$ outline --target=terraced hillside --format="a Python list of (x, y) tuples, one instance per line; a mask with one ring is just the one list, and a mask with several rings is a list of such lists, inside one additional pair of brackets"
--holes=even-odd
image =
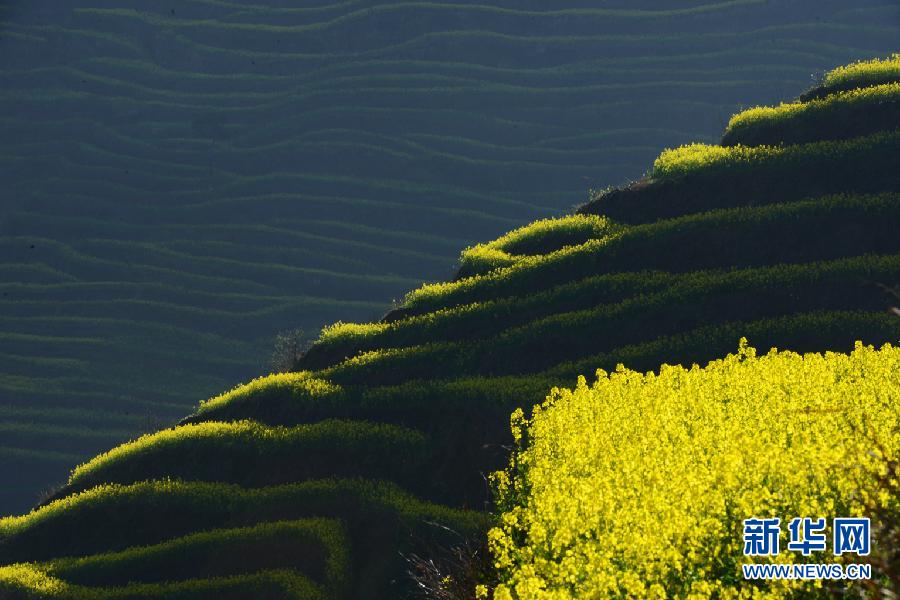
[[(575, 215), (536, 223), (462, 253), (460, 275), (451, 282), (421, 286), (380, 322), (329, 326), (291, 372), (260, 378), (206, 401), (181, 424), (115, 448), (74, 470), (65, 488), (32, 513), (0, 522), (0, 593), (26, 598), (307, 597), (403, 598), (413, 590), (403, 555), (433, 560), (440, 576), (452, 561), (450, 548), (468, 539), (476, 548), (489, 522), (484, 473), (506, 465), (510, 412), (540, 402), (554, 385), (571, 385), (577, 376), (624, 364), (643, 371), (667, 364), (703, 362), (734, 350), (741, 335), (762, 350), (774, 346), (801, 351), (851, 348), (855, 339), (874, 344), (900, 340), (900, 320), (886, 309), (891, 301), (883, 289), (900, 284), (900, 175), (890, 166), (900, 160), (900, 57), (834, 71), (802, 101), (740, 114), (731, 120), (725, 138), (730, 145), (694, 145), (662, 152), (648, 178), (625, 189), (600, 193)], [(876, 94), (879, 111), (856, 110)]]
[(640, 176), (659, 148), (697, 139), (710, 141), (740, 104), (769, 102), (798, 93), (820, 69), (893, 50), (900, 31), (900, 10), (894, 0), (829, 1), (689, 0), (675, 9), (662, 0), (564, 0), (550, 4), (501, 0), (487, 3), (269, 2), (105, 0), (35, 1), (0, 5), (0, 465), (0, 512), (22, 510), (73, 465), (112, 444), (182, 415), (195, 400), (260, 373), (276, 332), (299, 327), (311, 332), (336, 319), (366, 320), (384, 312), (392, 299), (425, 280), (442, 280), (459, 248), (566, 209), (584, 198), (585, 191)]

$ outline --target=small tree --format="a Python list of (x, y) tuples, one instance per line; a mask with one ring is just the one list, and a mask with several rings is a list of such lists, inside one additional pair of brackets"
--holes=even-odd
[(273, 372), (287, 372), (293, 370), (296, 363), (304, 352), (308, 349), (311, 344), (311, 339), (303, 329), (298, 328), (281, 332), (276, 335), (273, 352), (270, 359), (270, 367)]

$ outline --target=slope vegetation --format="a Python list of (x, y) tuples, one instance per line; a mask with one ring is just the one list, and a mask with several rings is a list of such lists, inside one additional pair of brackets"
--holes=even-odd
[[(896, 162), (895, 130), (864, 126), (861, 135), (837, 143), (814, 136), (827, 120), (802, 133), (803, 142), (768, 145), (704, 145), (665, 151), (648, 178), (626, 189), (599, 194), (575, 216), (537, 223), (463, 252), (463, 273), (451, 282), (420, 287), (380, 323), (332, 325), (296, 364), (296, 371), (260, 378), (206, 401), (180, 425), (115, 448), (76, 469), (65, 487), (30, 514), (0, 520), (0, 588), (30, 597), (133, 598), (239, 596), (250, 588), (257, 597), (403, 598), (412, 588), (401, 553), (426, 556), (441, 570), (449, 547), (483, 537), (489, 523), (483, 474), (506, 465), (511, 411), (540, 402), (553, 386), (570, 385), (581, 375), (623, 364), (639, 370), (657, 369), (662, 364), (704, 362), (733, 351), (742, 335), (761, 348), (850, 350), (856, 340), (875, 345), (900, 339), (900, 319), (888, 312), (884, 288), (900, 281), (900, 190), (893, 170), (877, 171), (864, 161)], [(799, 132), (811, 107), (786, 111), (756, 109), (734, 118), (751, 138), (761, 132)], [(736, 196), (730, 178), (754, 179), (761, 196)], [(784, 180), (794, 170), (811, 184), (807, 193)], [(834, 179), (832, 170), (870, 172), (877, 177)], [(897, 59), (855, 66), (862, 74), (895, 63)], [(209, 557), (185, 567), (175, 556)], [(831, 102), (825, 92), (807, 95)]]
[[(313, 333), (334, 320), (369, 320), (421, 281), (443, 279), (459, 248), (568, 209), (585, 191), (639, 176), (661, 147), (711, 140), (741, 103), (767, 103), (800, 92), (819, 69), (895, 50), (900, 12), (895, 0), (826, 1), (691, 0), (674, 9), (664, 0), (560, 0), (549, 5), (533, 2), (254, 2), (187, 0), (171, 5), (143, 0), (37, 0), (0, 5), (0, 408), (0, 512), (22, 510), (78, 461), (186, 413), (194, 401), (258, 374), (277, 331), (301, 328)], [(508, 247), (508, 257), (466, 255), (462, 275), (551, 247)], [(841, 97), (810, 109), (806, 120), (844, 110), (871, 110), (872, 98)], [(833, 76), (828, 89), (850, 91), (853, 72)], [(584, 229), (548, 244), (583, 241)], [(872, 84), (890, 84), (888, 70), (872, 76)]]

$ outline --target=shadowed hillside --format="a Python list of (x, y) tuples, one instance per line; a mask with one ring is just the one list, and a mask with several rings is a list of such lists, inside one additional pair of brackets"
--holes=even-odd
[(0, 512), (23, 510), (78, 462), (120, 441), (173, 422), (197, 399), (261, 373), (277, 332), (301, 328), (312, 334), (334, 320), (369, 320), (384, 313), (392, 300), (423, 281), (444, 279), (459, 249), (542, 217), (557, 216), (585, 198), (586, 192), (640, 176), (660, 148), (699, 139), (710, 142), (738, 107), (797, 95), (822, 69), (892, 51), (900, 28), (900, 10), (894, 0), (802, 2), (749, 0), (669, 2), (582, 1), (473, 3), (273, 2), (247, 4), (216, 0), (158, 3), (142, 0), (34, 1), (0, 5), (0, 479)]
[[(408, 294), (400, 307), (379, 322), (329, 326), (291, 372), (257, 379), (205, 402), (179, 425), (116, 448), (77, 468), (54, 498), (30, 514), (0, 520), (0, 591), (29, 598), (272, 597), (397, 598), (412, 593), (403, 556), (414, 552), (441, 567), (447, 549), (468, 539), (477, 546), (488, 524), (483, 474), (506, 465), (511, 411), (540, 402), (553, 386), (573, 384), (577, 376), (623, 364), (638, 370), (656, 369), (661, 364), (704, 362), (733, 350), (742, 335), (759, 348), (779, 347), (800, 351), (851, 349), (855, 339), (874, 345), (900, 339), (900, 321), (890, 311), (884, 288), (900, 281), (900, 189), (893, 165), (898, 160), (900, 61), (896, 58), (835, 70), (802, 101), (738, 114), (728, 124), (724, 145), (696, 144), (662, 152), (646, 179), (624, 189), (599, 193), (574, 216), (543, 220), (462, 252), (460, 276), (449, 282), (422, 286)], [(874, 94), (879, 98), (878, 126), (858, 107)], [(843, 128), (850, 113), (858, 130)], [(749, 191), (735, 182), (754, 182)]]

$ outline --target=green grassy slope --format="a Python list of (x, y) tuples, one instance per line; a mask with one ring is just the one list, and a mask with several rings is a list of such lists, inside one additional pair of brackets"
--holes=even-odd
[[(341, 323), (327, 329), (291, 372), (260, 378), (206, 401), (178, 426), (148, 435), (99, 456), (75, 470), (66, 486), (32, 513), (0, 521), (0, 591), (38, 598), (205, 597), (252, 592), (262, 597), (397, 598), (412, 593), (401, 554), (417, 553), (444, 569), (449, 548), (467, 538), (479, 542), (487, 524), (484, 473), (506, 464), (511, 410), (541, 401), (552, 386), (571, 385), (578, 376), (622, 365), (649, 371), (662, 364), (704, 362), (734, 349), (743, 335), (759, 349), (849, 350), (855, 340), (876, 344), (900, 339), (900, 320), (886, 309), (892, 301), (882, 287), (900, 285), (900, 188), (889, 172), (873, 179), (844, 178), (835, 189), (786, 192), (783, 174), (798, 167), (810, 181), (827, 180), (836, 165), (843, 172), (867, 168), (856, 148), (897, 133), (866, 126), (866, 133), (823, 154), (816, 132), (833, 130), (805, 120), (810, 109), (803, 105), (784, 114), (757, 109), (732, 122), (753, 118), (741, 134), (800, 132), (803, 142), (777, 146), (692, 146), (662, 153), (648, 179), (622, 190), (603, 193), (581, 208), (581, 216), (535, 223), (492, 242), (464, 250), (462, 263), (475, 270), (446, 283), (423, 286), (409, 293), (403, 305), (376, 323)], [(736, 198), (728, 185), (711, 185), (754, 173), (762, 197)], [(885, 164), (900, 158), (895, 146), (887, 145), (878, 156)], [(174, 556), (205, 557), (187, 567)], [(668, 206), (659, 201), (659, 186), (673, 196)], [(604, 215), (608, 202), (620, 217), (612, 222)], [(233, 559), (239, 553), (254, 556), (248, 563)]]
[(271, 2), (247, 4), (215, 0), (192, 0), (171, 6), (140, 0), (37, 1), (0, 6), (0, 408), (0, 421), (18, 433), (0, 438), (0, 513), (23, 510), (79, 460), (184, 414), (192, 402), (261, 372), (276, 332), (300, 327), (312, 332), (337, 319), (365, 321), (385, 312), (392, 300), (423, 281), (443, 279), (459, 248), (568, 209), (592, 189), (640, 176), (660, 148), (698, 139), (710, 141), (738, 107), (798, 94), (821, 69), (893, 50), (900, 27), (900, 11), (893, 0), (825, 1), (811, 7), (781, 0), (691, 0), (674, 9), (662, 0), (564, 0), (549, 7), (531, 2)]

